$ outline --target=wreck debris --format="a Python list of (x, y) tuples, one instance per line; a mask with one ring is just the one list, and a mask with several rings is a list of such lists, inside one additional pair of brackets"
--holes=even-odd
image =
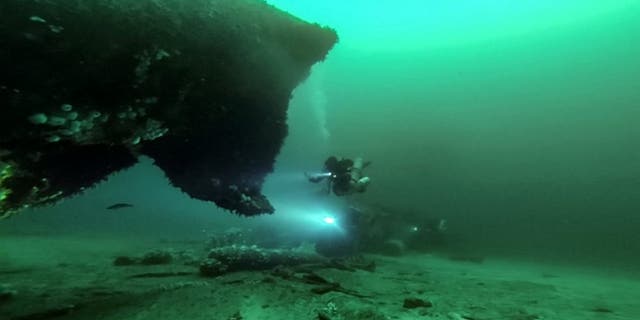
[(271, 269), (277, 266), (291, 266), (322, 261), (324, 259), (316, 254), (289, 249), (266, 249), (255, 246), (227, 246), (210, 250), (207, 258), (200, 264), (200, 272), (203, 276), (214, 277), (230, 272), (249, 270), (266, 270)]
[(422, 308), (429, 308), (433, 306), (433, 304), (429, 301), (418, 298), (412, 297), (408, 298), (405, 298), (403, 302), (403, 308), (409, 309)]
[(319, 275), (313, 271), (307, 270), (295, 270), (280, 266), (274, 269), (271, 274), (286, 280), (300, 282), (306, 284), (314, 285), (315, 287), (310, 290), (313, 293), (321, 295), (331, 292), (337, 292), (361, 298), (366, 298), (371, 296), (358, 293), (357, 291), (344, 288), (339, 282), (332, 282)]
[(17, 291), (10, 289), (10, 287), (6, 285), (0, 284), (0, 303), (11, 300), (13, 297), (17, 295)]
[(354, 290), (347, 289), (343, 287), (339, 283), (330, 281), (312, 272), (302, 275), (302, 281), (308, 284), (317, 285), (317, 286), (311, 289), (311, 292), (318, 294), (324, 294), (330, 292), (338, 292), (349, 295), (361, 298), (371, 297), (366, 295), (361, 294)]
[(57, 318), (65, 316), (70, 314), (77, 310), (77, 306), (72, 304), (63, 305), (59, 306), (39, 312), (27, 314), (25, 315), (13, 318), (10, 320), (43, 320)]
[(140, 260), (140, 264), (145, 265), (151, 265), (168, 264), (173, 261), (173, 256), (170, 252), (163, 250), (155, 250), (146, 253)]

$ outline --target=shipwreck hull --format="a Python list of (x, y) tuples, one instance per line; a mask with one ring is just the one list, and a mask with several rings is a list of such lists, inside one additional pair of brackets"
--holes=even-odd
[(0, 215), (7, 215), (30, 206), (48, 204), (90, 188), (114, 172), (132, 166), (140, 155), (148, 155), (165, 172), (171, 183), (194, 198), (209, 201), (241, 215), (269, 214), (275, 210), (261, 192), (262, 181), (272, 170), (275, 159), (287, 134), (286, 113), (292, 90), (307, 76), (312, 65), (323, 60), (338, 38), (334, 30), (302, 21), (258, 0), (2, 0), (0, 4), (0, 166)]

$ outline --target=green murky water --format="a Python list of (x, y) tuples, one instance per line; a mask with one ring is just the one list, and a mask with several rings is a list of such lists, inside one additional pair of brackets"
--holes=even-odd
[(460, 237), (475, 244), (479, 249), (563, 260), (575, 258), (635, 262), (640, 245), (640, 47), (635, 39), (640, 28), (640, 4), (635, 1), (457, 1), (444, 3), (439, 1), (350, 1), (348, 6), (338, 1), (270, 1), (275, 5), (310, 20), (336, 27), (342, 40), (295, 98), (292, 107), (292, 135), (281, 159), (297, 162), (308, 156), (308, 143), (320, 145), (328, 152), (349, 155), (362, 155), (375, 161), (369, 172), (375, 180), (366, 198), (448, 219)]
[[(296, 90), (289, 108), (289, 135), (263, 190), (276, 208), (276, 214), (244, 219), (179, 192), (149, 158), (81, 195), (49, 207), (33, 209), (0, 222), (0, 319), (260, 319), (637, 319), (640, 312), (637, 302), (640, 241), (640, 31), (640, 2), (632, 0), (500, 1), (368, 0), (332, 1), (268, 0), (272, 4), (301, 18), (336, 28), (341, 41)], [(262, 268), (267, 255), (259, 254), (244, 269), (228, 270), (217, 265), (210, 249), (268, 252), (274, 247), (294, 248), (293, 253), (313, 253), (313, 243), (333, 244), (332, 239), (347, 239), (347, 245), (376, 240), (398, 251), (340, 260), (321, 266)], [(328, 155), (362, 157), (373, 162), (364, 172), (373, 179), (368, 191), (346, 199), (332, 196), (306, 180), (304, 172), (317, 172)], [(361, 208), (366, 221), (358, 227), (344, 228), (347, 203)], [(418, 297), (432, 306), (412, 310), (404, 305)], [(150, 253), (166, 258), (158, 264), (143, 263)], [(0, 165), (0, 182), (12, 174), (12, 167)], [(202, 265), (222, 270), (216, 277), (202, 272)], [(0, 200), (9, 193), (0, 189)], [(425, 229), (427, 238), (416, 237)], [(119, 210), (106, 209), (116, 203)]]

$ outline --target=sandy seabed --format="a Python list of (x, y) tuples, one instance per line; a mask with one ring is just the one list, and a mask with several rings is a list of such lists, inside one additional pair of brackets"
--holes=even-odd
[[(76, 237), (0, 236), (0, 320), (93, 319), (118, 320), (127, 319), (146, 320), (185, 319), (205, 320), (366, 319), (534, 320), (539, 319), (579, 320), (600, 319), (640, 320), (640, 276), (609, 270), (579, 266), (555, 265), (488, 258), (481, 262), (456, 261), (433, 255), (408, 255), (400, 257), (366, 256), (376, 262), (377, 268), (372, 272), (361, 270), (353, 271), (325, 268), (312, 271), (317, 275), (338, 283), (349, 292), (357, 292), (357, 296), (342, 292), (314, 293), (312, 285), (275, 276), (272, 271), (237, 272), (214, 278), (200, 277), (196, 266), (188, 266), (178, 262), (152, 266), (113, 266), (114, 257), (121, 255), (137, 255), (146, 250), (170, 247), (174, 250), (190, 250), (204, 254), (200, 245), (185, 242), (157, 243), (128, 239), (115, 239), (92, 237)], [(431, 307), (406, 308), (403, 301), (410, 298), (421, 299)], [(144, 274), (168, 274), (164, 277), (137, 277)]]

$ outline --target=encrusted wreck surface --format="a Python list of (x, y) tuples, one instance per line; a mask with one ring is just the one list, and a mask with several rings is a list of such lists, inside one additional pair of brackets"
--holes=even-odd
[(139, 155), (148, 155), (164, 171), (172, 183), (194, 198), (215, 202), (219, 206), (243, 215), (270, 213), (275, 210), (260, 191), (264, 177), (272, 171), (274, 160), (287, 133), (286, 114), (291, 92), (308, 74), (311, 66), (324, 58), (338, 39), (334, 30), (307, 23), (257, 0), (59, 0), (2, 0), (0, 4), (0, 156), (0, 217), (30, 206), (51, 203), (89, 188), (112, 173), (134, 165)]

